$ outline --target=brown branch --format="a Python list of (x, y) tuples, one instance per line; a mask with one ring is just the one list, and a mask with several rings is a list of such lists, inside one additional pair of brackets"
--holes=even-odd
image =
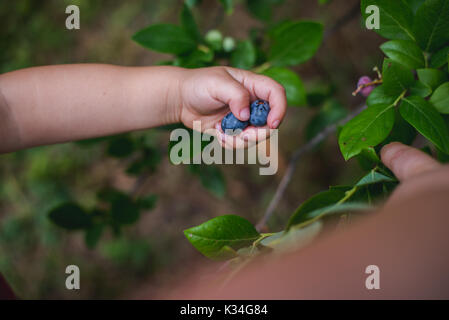
[(327, 39), (340, 29), (350, 22), (359, 14), (360, 10), (360, 2), (356, 1), (354, 6), (343, 16), (339, 19), (336, 22), (332, 27), (325, 31), (323, 37), (323, 41), (327, 40)]
[[(263, 216), (256, 226), (259, 231), (266, 227), (266, 224), (275, 211), (279, 203), (283, 196), (296, 168), (296, 165), (300, 158), (312, 150), (329, 136), (335, 132), (339, 126), (344, 124), (360, 113), (366, 106), (361, 106), (349, 114), (348, 117), (337, 123), (327, 127), (307, 143), (296, 150), (292, 156), (282, 179), (276, 190), (276, 192)], [(336, 32), (347, 24), (359, 14), (360, 10), (360, 6), (359, 1), (356, 1), (354, 5), (346, 14), (336, 21), (336, 22), (332, 27), (325, 31), (323, 38), (323, 42), (325, 41)]]
[(382, 79), (377, 79), (375, 80), (365, 84), (363, 84), (357, 87), (357, 89), (351, 94), (354, 96), (355, 96), (365, 88), (367, 87), (374, 86), (384, 83)]
[(268, 220), (271, 218), (284, 194), (288, 185), (291, 180), (297, 164), (301, 157), (312, 150), (330, 135), (336, 132), (338, 126), (343, 125), (356, 116), (366, 107), (362, 106), (356, 109), (345, 118), (337, 123), (329, 126), (324, 129), (307, 143), (296, 150), (291, 157), (287, 168), (281, 181), (276, 190), (275, 194), (270, 203), (263, 216), (256, 226), (257, 230), (262, 230), (266, 225)]

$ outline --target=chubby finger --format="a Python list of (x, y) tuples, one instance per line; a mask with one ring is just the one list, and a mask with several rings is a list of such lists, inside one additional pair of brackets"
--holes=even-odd
[(285, 116), (287, 105), (286, 93), (284, 87), (269, 77), (248, 71), (231, 68), (227, 68), (228, 71), (238, 82), (242, 83), (252, 96), (268, 101), (271, 109), (267, 121), (268, 126), (273, 129), (277, 128)]
[(249, 127), (236, 135), (231, 135), (224, 133), (219, 124), (217, 123), (215, 128), (216, 130), (216, 136), (219, 143), (223, 148), (230, 149), (245, 149), (251, 147), (259, 141), (254, 140), (252, 136), (253, 132), (251, 130), (252, 127)]
[(246, 128), (242, 134), (241, 135), (242, 139), (249, 142), (260, 142), (265, 140), (269, 138), (271, 134), (271, 129), (267, 126), (261, 127), (257, 127), (251, 126), (247, 128)]
[(229, 106), (231, 111), (235, 117), (242, 121), (247, 121), (250, 117), (250, 94), (247, 89), (232, 77), (230, 75), (229, 78), (221, 78), (218, 82), (213, 84), (210, 88), (209, 91), (213, 98)]
[(382, 147), (381, 154), (382, 161), (395, 175), (401, 181), (411, 178), (425, 172), (437, 169), (442, 166), (440, 163), (425, 153), (415, 148), (410, 147), (398, 142), (394, 142)]

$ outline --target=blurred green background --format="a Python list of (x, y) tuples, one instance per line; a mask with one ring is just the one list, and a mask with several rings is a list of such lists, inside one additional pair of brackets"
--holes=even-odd
[[(0, 156), (0, 269), (21, 298), (110, 298), (151, 297), (159, 286), (178, 282), (196, 263), (206, 263), (184, 238), (182, 230), (221, 214), (238, 214), (256, 223), (263, 214), (281, 178), (292, 152), (307, 139), (307, 122), (322, 109), (336, 103), (349, 111), (364, 102), (351, 96), (360, 75), (372, 75), (373, 65), (380, 64), (382, 55), (377, 48), (381, 40), (378, 36), (361, 28), (358, 0), (310, 1), (286, 1), (273, 12), (273, 20), (294, 19), (311, 19), (321, 21), (326, 29), (325, 41), (315, 58), (296, 69), (308, 88), (310, 106), (306, 108), (290, 108), (280, 132), (279, 172), (274, 176), (259, 176), (257, 166), (221, 166), (225, 182), (220, 185), (223, 190), (208, 193), (197, 177), (183, 167), (170, 164), (167, 155), (169, 132), (157, 129), (131, 134), (133, 138), (140, 139), (159, 154), (158, 168), (137, 176), (126, 172), (130, 159), (108, 156), (111, 137), (99, 143), (74, 143), (30, 149)], [(143, 49), (130, 39), (133, 34), (147, 25), (158, 22), (176, 23), (183, 3), (179, 0), (135, 0), (129, 1), (107, 0), (51, 0), (45, 1), (18, 0), (0, 2), (0, 44), (0, 73), (33, 66), (68, 63), (106, 63), (131, 66), (150, 65), (169, 57)], [(129, 193), (138, 189), (140, 195), (157, 195), (156, 207), (143, 212), (137, 224), (124, 228), (119, 236), (107, 231), (94, 249), (86, 248), (83, 233), (69, 233), (53, 225), (47, 217), (48, 211), (64, 201), (75, 201), (86, 207), (95, 206), (97, 191), (111, 187)], [(272, 231), (280, 231), (293, 210), (305, 199), (332, 184), (352, 183), (361, 172), (356, 162), (344, 162), (333, 137), (301, 161), (284, 198), (270, 224)], [(212, 29), (219, 29), (224, 35), (243, 40), (252, 28), (262, 24), (247, 11), (244, 1), (237, 1), (233, 15), (225, 15), (219, 1), (205, 0), (193, 11), (203, 34)], [(77, 264), (81, 270), (81, 291), (65, 290), (65, 266)], [(65, 7), (71, 4), (79, 5), (81, 14), (81, 30), (65, 29)], [(313, 103), (314, 99), (325, 96), (326, 104)], [(340, 19), (352, 12), (345, 21)]]

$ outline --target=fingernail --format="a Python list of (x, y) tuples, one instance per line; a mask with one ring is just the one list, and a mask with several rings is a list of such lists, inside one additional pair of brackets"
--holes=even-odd
[(248, 120), (250, 116), (250, 112), (248, 108), (246, 108), (240, 112), (240, 118), (243, 120)]
[(276, 129), (279, 125), (279, 120), (275, 120), (274, 122), (273, 120), (271, 127), (272, 129)]

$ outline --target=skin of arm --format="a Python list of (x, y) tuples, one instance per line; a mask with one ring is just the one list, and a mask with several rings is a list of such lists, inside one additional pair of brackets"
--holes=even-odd
[[(271, 129), (277, 127), (284, 116), (286, 107), (285, 91), (283, 87), (269, 78), (246, 71), (224, 67), (216, 67), (191, 70), (169, 66), (151, 67), (124, 67), (96, 64), (79, 64), (36, 67), (12, 72), (0, 75), (0, 154), (34, 146), (58, 143), (145, 129), (178, 122), (182, 122), (189, 128), (194, 120), (202, 120), (203, 129), (214, 128), (230, 110), (241, 120), (248, 120), (250, 99), (259, 98), (269, 100), (272, 107), (268, 120)], [(253, 128), (247, 128), (250, 133)]]
[[(382, 149), (382, 160), (402, 182), (385, 204), (378, 212), (343, 231), (326, 235), (305, 249), (284, 256), (266, 260), (257, 259), (236, 275), (224, 288), (219, 287), (222, 279), (215, 281), (211, 275), (206, 281), (201, 281), (205, 274), (214, 274), (214, 269), (200, 269), (198, 274), (182, 285), (164, 291), (160, 296), (166, 298), (191, 299), (449, 299), (449, 293), (449, 197), (449, 166), (444, 166), (419, 150), (397, 143), (392, 143)], [(364, 284), (368, 276), (365, 272), (368, 265), (377, 265), (380, 271), (380, 290), (368, 290)]]

